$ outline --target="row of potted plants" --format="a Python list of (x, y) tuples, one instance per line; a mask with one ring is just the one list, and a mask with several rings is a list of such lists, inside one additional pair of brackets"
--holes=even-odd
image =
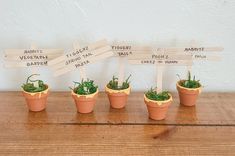
[[(93, 80), (87, 79), (80, 82), (74, 82), (74, 87), (71, 87), (71, 94), (75, 102), (77, 109), (78, 113), (88, 113), (92, 112), (98, 96), (98, 87)], [(47, 98), (49, 93), (49, 86), (41, 80), (32, 80), (32, 76), (38, 76), (38, 74), (33, 74), (27, 78), (26, 83), (22, 85), (23, 90), (23, 94), (26, 100), (28, 107), (30, 111), (43, 111), (46, 107)], [(144, 101), (147, 107), (149, 114), (150, 119), (159, 120), (165, 119), (167, 111), (173, 100), (172, 95), (168, 91), (164, 91), (160, 93), (156, 93), (158, 92), (152, 88), (144, 94)], [(124, 108), (127, 102), (128, 96), (130, 93), (130, 75), (122, 84), (121, 86), (118, 86), (118, 78), (114, 77), (108, 83), (105, 88), (105, 92), (107, 93), (108, 97), (111, 107), (117, 109)], [(184, 80), (179, 80), (176, 85), (179, 95), (180, 99), (180, 103), (185, 106), (193, 106), (196, 104), (196, 100), (200, 92), (202, 87), (199, 80), (195, 80), (195, 75), (192, 80), (190, 72), (188, 75), (188, 79)]]

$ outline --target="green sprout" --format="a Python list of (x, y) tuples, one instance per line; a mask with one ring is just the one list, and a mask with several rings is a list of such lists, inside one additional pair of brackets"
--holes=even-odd
[[(199, 81), (201, 80), (195, 80), (195, 76), (194, 75), (192, 80), (191, 78), (191, 74), (189, 70), (188, 72), (188, 79), (186, 80), (182, 80), (180, 79), (179, 85), (183, 86), (181, 87), (190, 88), (197, 88), (201, 87), (201, 85)], [(178, 74), (177, 76), (180, 78)]]
[(118, 77), (117, 79), (114, 75), (112, 79), (112, 81), (111, 79), (107, 85), (108, 88), (110, 89), (117, 90), (121, 90), (129, 88), (130, 83), (129, 79), (131, 76), (130, 74), (129, 76), (122, 84), (122, 86), (118, 86)]
[(164, 91), (159, 93), (157, 93), (157, 91), (152, 88), (146, 92), (145, 95), (148, 99), (156, 101), (164, 101), (170, 99), (170, 96), (168, 91)]
[[(41, 74), (33, 74), (31, 75), (27, 78), (26, 83), (21, 86), (22, 87), (24, 91), (33, 93), (37, 92), (41, 92), (47, 89), (48, 88), (47, 85), (46, 86), (42, 80), (32, 80), (30, 79), (34, 76), (38, 76)], [(35, 82), (38, 83), (38, 86), (35, 86)]]
[(74, 93), (81, 95), (87, 95), (92, 94), (96, 92), (98, 88), (99, 87), (95, 85), (93, 80), (91, 80), (87, 79), (86, 81), (82, 80), (81, 82), (75, 82), (74, 80), (74, 86), (72, 89), (70, 86), (70, 89), (74, 91)]

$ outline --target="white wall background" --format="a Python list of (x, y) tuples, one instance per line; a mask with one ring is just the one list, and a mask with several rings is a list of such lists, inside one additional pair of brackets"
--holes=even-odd
[[(132, 0), (19, 0), (0, 0), (0, 90), (20, 90), (20, 87), (30, 73), (29, 69), (4, 69), (3, 64), (3, 55), (4, 49), (11, 48), (28, 48), (32, 42), (36, 42), (39, 48), (58, 48), (71, 49), (73, 40), (79, 40), (82, 44), (90, 43), (105, 37), (111, 42), (115, 40), (126, 41), (156, 46), (177, 46), (188, 45), (192, 38), (203, 45), (212, 46), (222, 46), (226, 49), (222, 52), (223, 58), (222, 62), (198, 62), (193, 67), (193, 72), (201, 81), (204, 85), (206, 91), (235, 91), (235, 0)], [(139, 66), (129, 65), (126, 70), (126, 74), (132, 74), (132, 86), (133, 90), (146, 90), (152, 86), (156, 86), (156, 69), (152, 66)], [(117, 58), (111, 58), (106, 61), (87, 66), (87, 75), (97, 83), (102, 90), (113, 74), (117, 74)], [(52, 90), (68, 90), (68, 86), (72, 86), (72, 80), (79, 80), (79, 70), (54, 79), (49, 69), (45, 68), (40, 70), (41, 78), (51, 86)], [(172, 67), (165, 70), (164, 77), (164, 88), (168, 90), (175, 91), (176, 74), (185, 75), (186, 67)]]

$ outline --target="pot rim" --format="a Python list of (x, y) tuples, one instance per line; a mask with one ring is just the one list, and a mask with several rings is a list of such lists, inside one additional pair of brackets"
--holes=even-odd
[(96, 91), (96, 92), (91, 94), (85, 95), (76, 94), (73, 89), (71, 92), (72, 96), (76, 96), (77, 98), (82, 97), (89, 98), (93, 98), (97, 93), (98, 95), (98, 87)]
[(29, 92), (25, 91), (22, 87), (22, 92), (23, 92), (31, 96), (33, 96), (37, 94), (43, 94), (41, 93), (47, 94), (50, 88), (49, 87), (46, 83), (45, 85), (47, 86), (47, 89), (43, 91), (39, 92)]
[(196, 88), (187, 88), (180, 85), (179, 82), (183, 80), (179, 80), (178, 82), (177, 80), (176, 86), (182, 89), (188, 90), (191, 91), (195, 91), (203, 89), (202, 88), (202, 84), (200, 87)]
[(118, 93), (124, 93), (128, 95), (130, 94), (130, 88), (131, 90), (130, 84), (128, 88), (120, 90), (116, 90), (108, 88), (107, 86), (108, 84), (105, 86), (105, 91), (109, 93), (115, 93), (113, 94)]
[(144, 95), (144, 100), (147, 102), (151, 102), (157, 104), (159, 106), (161, 106), (165, 104), (166, 103), (174, 101), (173, 100), (172, 95), (169, 93), (168, 93), (170, 97), (169, 99), (162, 101), (150, 100), (152, 99), (147, 98), (145, 94)]

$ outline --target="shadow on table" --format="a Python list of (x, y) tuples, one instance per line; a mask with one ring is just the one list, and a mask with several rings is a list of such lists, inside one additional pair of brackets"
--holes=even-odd
[(129, 115), (127, 109), (125, 107), (120, 109), (118, 109), (112, 108), (110, 105), (109, 112), (107, 114), (107, 123), (119, 124), (123, 123), (127, 123), (129, 120)]
[(198, 123), (197, 110), (197, 106), (191, 106), (191, 107), (179, 105), (176, 115), (175, 120), (177, 125), (178, 124), (194, 124)]

